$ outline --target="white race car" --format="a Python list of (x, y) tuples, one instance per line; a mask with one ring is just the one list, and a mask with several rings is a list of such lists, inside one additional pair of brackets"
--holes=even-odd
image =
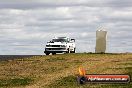
[(75, 44), (75, 39), (71, 39), (68, 37), (55, 37), (57, 38), (53, 38), (50, 42), (47, 42), (44, 53), (47, 55), (49, 55), (51, 52), (54, 56), (54, 54), (59, 53), (75, 53), (75, 47), (76, 49)]

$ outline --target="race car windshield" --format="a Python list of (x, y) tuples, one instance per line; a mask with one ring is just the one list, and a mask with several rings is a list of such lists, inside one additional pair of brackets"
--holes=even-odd
[(67, 42), (67, 39), (54, 39), (51, 41), (56, 42)]

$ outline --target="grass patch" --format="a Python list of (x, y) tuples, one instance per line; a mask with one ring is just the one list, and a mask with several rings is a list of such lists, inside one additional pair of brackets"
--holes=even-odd
[[(78, 85), (77, 82), (76, 74), (78, 74), (78, 68), (79, 66), (83, 66), (86, 70), (88, 74), (110, 74), (129, 74), (132, 78), (132, 54), (92, 54), (82, 53), (79, 53), (75, 54), (65, 54), (59, 55), (39, 56), (27, 57), (20, 59), (16, 59), (4, 61), (0, 61), (0, 88), (2, 87), (9, 88), (25, 88), (26, 85), (31, 88), (77, 88), (118, 88), (116, 87), (123, 88), (132, 88), (132, 83), (128, 84), (94, 84)], [(28, 78), (19, 78), (21, 77), (30, 77)], [(29, 78), (34, 78), (32, 77), (36, 78), (33, 80)]]
[(129, 63), (121, 63), (117, 65), (132, 65), (132, 62), (127, 62)]
[(125, 70), (126, 70), (126, 74), (130, 75), (132, 81), (132, 67), (126, 67)]
[(51, 67), (49, 68), (45, 68), (43, 69), (45, 74), (51, 73), (64, 69), (61, 67)]
[(111, 69), (120, 70), (124, 70), (126, 72), (124, 74), (130, 75), (130, 76), (132, 80), (132, 67), (121, 67), (117, 68), (108, 68), (106, 69)]
[(33, 82), (33, 79), (27, 78), (15, 78), (11, 79), (0, 79), (0, 87), (11, 87), (20, 86), (24, 86), (28, 85)]
[(132, 83), (128, 84), (130, 83), (126, 84), (100, 84), (100, 86), (96, 88), (132, 88)]
[(46, 59), (46, 61), (51, 62), (62, 61), (66, 61), (66, 59), (65, 58), (57, 57), (54, 57)]
[(124, 63), (121, 63), (117, 65), (121, 65), (125, 67), (119, 69), (124, 69), (125, 70), (125, 74), (131, 75), (130, 76), (132, 80), (132, 67), (128, 66), (130, 67), (127, 67), (128, 65), (132, 65), (132, 62), (128, 62)]
[(0, 65), (4, 65), (8, 63), (8, 61), (6, 60), (2, 61), (0, 61)]
[(71, 62), (74, 62), (72, 63), (78, 64), (82, 64), (84, 62), (79, 60), (75, 60)]
[(84, 85), (81, 85), (81, 87), (78, 86), (77, 88), (132, 88), (132, 84), (100, 84), (94, 83), (96, 84), (92, 83), (94, 84), (90, 83), (88, 85), (88, 83)]
[(75, 76), (71, 75), (70, 76), (64, 77), (59, 80), (55, 81), (55, 83), (48, 85), (48, 88), (64, 88), (62, 87), (67, 88), (72, 88), (77, 86), (77, 81), (75, 80), (77, 80)]
[(124, 68), (119, 67), (117, 68), (106, 68), (109, 69), (115, 69), (115, 70), (126, 69)]

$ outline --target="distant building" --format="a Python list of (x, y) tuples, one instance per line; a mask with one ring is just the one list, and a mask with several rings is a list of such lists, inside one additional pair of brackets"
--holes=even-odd
[(95, 53), (105, 53), (106, 49), (106, 39), (107, 31), (103, 30), (97, 30), (96, 33), (96, 42)]

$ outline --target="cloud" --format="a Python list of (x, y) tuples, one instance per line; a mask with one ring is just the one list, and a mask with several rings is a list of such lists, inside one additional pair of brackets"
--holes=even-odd
[(17, 2), (19, 1), (15, 0), (11, 2), (8, 0), (2, 0), (0, 4), (0, 43), (0, 47), (2, 47), (0, 51), (0, 54), (43, 54), (43, 52), (46, 42), (50, 40), (52, 37), (57, 36), (67, 36), (72, 37), (76, 39), (77, 51), (78, 52), (94, 52), (95, 46), (96, 30), (101, 26), (105, 27), (108, 32), (107, 48), (107, 52), (132, 52), (131, 46), (130, 46), (132, 41), (131, 40), (132, 35), (131, 34), (132, 30), (131, 29), (132, 19), (131, 14), (132, 16), (132, 8), (130, 5), (131, 1), (129, 0), (124, 1), (114, 0), (100, 0), (102, 1), (97, 0), (93, 2), (92, 0), (79, 0), (77, 1), (73, 0), (69, 1), (63, 0), (55, 1), (57, 0), (49, 0), (41, 1), (43, 0), (35, 1), (37, 0), (27, 1), (23, 1)]
[(96, 0), (92, 1), (94, 0), (69, 0), (71, 1), (63, 0), (36, 0), (38, 1), (34, 0), (28, 0), (24, 1), (12, 0), (13, 1), (7, 0), (1, 0), (0, 7), (1, 8), (7, 8), (11, 9), (9, 8), (18, 9), (27, 9), (42, 8), (48, 8), (63, 7), (76, 7), (80, 6), (91, 7), (121, 7), (119, 8), (124, 7), (131, 7), (132, 1), (130, 0), (121, 1), (119, 0)]

